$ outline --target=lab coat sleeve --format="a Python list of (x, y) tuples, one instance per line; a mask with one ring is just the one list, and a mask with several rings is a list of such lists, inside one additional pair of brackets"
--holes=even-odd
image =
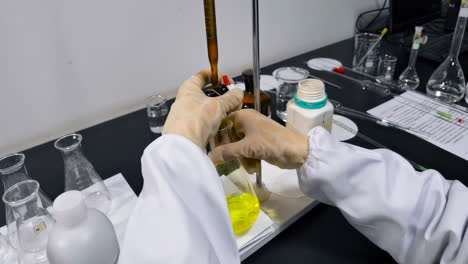
[(194, 144), (186, 138), (175, 135), (166, 135), (161, 137), (147, 147), (142, 157), (142, 171), (144, 182), (143, 188), (127, 226), (125, 237), (119, 260), (119, 264), (192, 263), (240, 263), (238, 251), (234, 237), (222, 186), (215, 168), (207, 156)]
[(369, 150), (337, 141), (323, 128), (314, 128), (309, 134), (309, 154), (305, 164), (297, 171), (302, 191), (307, 195), (327, 204), (338, 207), (347, 220), (357, 229), (377, 245), (391, 254), (399, 263), (468, 263), (468, 237), (467, 232), (468, 218), (468, 190), (461, 182), (447, 180), (435, 170), (418, 172), (402, 157), (388, 150)]

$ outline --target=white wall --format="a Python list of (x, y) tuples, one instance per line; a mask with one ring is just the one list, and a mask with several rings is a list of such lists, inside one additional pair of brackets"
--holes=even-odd
[[(99, 123), (103, 121), (129, 112), (141, 106), (143, 99), (154, 93), (168, 93), (175, 90), (183, 80), (200, 69), (208, 67), (205, 39), (202, 0), (48, 0), (34, 1), (0, 0), (0, 155), (24, 149), (48, 141), (61, 135)], [(260, 4), (261, 64), (266, 65), (352, 36), (355, 18), (359, 12), (377, 7), (378, 0), (262, 0)], [(220, 69), (232, 75), (238, 75), (242, 69), (251, 65), (251, 0), (217, 0)]]

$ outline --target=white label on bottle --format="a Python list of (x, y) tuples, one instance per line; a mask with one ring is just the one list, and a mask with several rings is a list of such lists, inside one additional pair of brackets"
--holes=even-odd
[(42, 222), (37, 225), (33, 227), (33, 230), (35, 234), (38, 234), (42, 232), (47, 229), (47, 227), (45, 223), (43, 222)]
[(462, 17), (468, 17), (468, 8), (464, 7), (465, 8), (461, 8), (460, 11), (459, 16)]
[(373, 67), (374, 64), (373, 61), (366, 61), (365, 66), (366, 68), (370, 68)]
[(419, 49), (420, 45), (419, 43), (415, 41), (413, 44), (412, 49)]

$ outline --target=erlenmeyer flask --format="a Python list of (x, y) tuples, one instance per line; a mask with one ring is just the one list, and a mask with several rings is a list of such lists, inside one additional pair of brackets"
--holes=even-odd
[(7, 190), (3, 196), (3, 201), (11, 207), (15, 220), (18, 232), (17, 233), (20, 247), (28, 257), (27, 263), (48, 263), (46, 252), (46, 248), (48, 239), (48, 235), (55, 222), (48, 212), (43, 206), (38, 194), (39, 190), (39, 182), (32, 180), (26, 180), (14, 185)]
[(424, 38), (422, 38), (422, 34), (423, 26), (416, 26), (415, 33), (413, 39), (412, 49), (410, 55), (408, 66), (401, 74), (398, 81), (398, 87), (403, 90), (407, 90), (409, 89), (413, 90), (419, 87), (420, 81), (419, 77), (416, 70), (416, 63), (418, 52), (420, 45), (424, 43)]
[(9, 261), (15, 257), (17, 257), (14, 255), (18, 255), (14, 251), (11, 246), (8, 242), (6, 238), (0, 233), (0, 263), (10, 263)]
[[(3, 184), (4, 190), (5, 191), (14, 185), (22, 181), (31, 180), (26, 169), (25, 164), (25, 155), (22, 153), (15, 153), (10, 155), (0, 158), (0, 178)], [(15, 249), (19, 249), (19, 244), (17, 239), (15, 219), (11, 208), (5, 203), (5, 213), (7, 228), (7, 238), (10, 243)], [(42, 190), (39, 190), (39, 196), (41, 200), (42, 204), (45, 208), (51, 209), (52, 203), (50, 199), (46, 196)]]
[(109, 211), (111, 203), (110, 193), (100, 177), (92, 165), (84, 155), (81, 149), (82, 136), (79, 134), (69, 134), (55, 141), (54, 147), (61, 151), (64, 162), (65, 182), (65, 191), (76, 190), (81, 191), (85, 196), (86, 205), (91, 208), (96, 208), (105, 214)]
[[(216, 164), (224, 189), (234, 233), (241, 234), (249, 230), (255, 222), (260, 212), (260, 204), (250, 179), (249, 175), (242, 166), (239, 166), (239, 161), (233, 161), (222, 164)], [(220, 128), (215, 136), (210, 143), (210, 147), (213, 149), (218, 146), (235, 141), (235, 137), (233, 134), (233, 122), (224, 120), (222, 123)]]
[(436, 69), (430, 78), (426, 86), (427, 94), (446, 103), (455, 103), (462, 99), (465, 93), (465, 78), (460, 64), (458, 60), (459, 53), (463, 38), (468, 16), (468, 8), (463, 4), (462, 4), (454, 33), (448, 58)]

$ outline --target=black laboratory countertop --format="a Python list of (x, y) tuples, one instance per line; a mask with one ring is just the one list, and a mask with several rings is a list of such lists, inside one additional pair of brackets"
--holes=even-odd
[[(337, 208), (320, 204), (262, 248), (242, 262), (247, 264), (296, 263), (394, 263), (393, 259), (385, 252), (373, 244), (350, 225)], [(121, 172), (137, 195), (141, 190), (143, 184), (140, 165), (140, 158), (144, 149), (156, 137), (149, 131), (145, 110), (143, 109), (80, 131), (83, 136), (83, 151), (104, 179)], [(363, 121), (354, 119), (363, 133), (402, 155), (424, 166), (438, 170), (449, 179), (457, 179), (467, 185), (468, 162), (429, 143), (407, 133), (388, 129)], [(59, 152), (54, 149), (52, 141), (24, 151), (27, 168), (31, 176), (40, 182), (44, 191), (53, 199), (63, 192), (63, 162)], [(330, 98), (341, 101), (345, 106), (365, 111), (389, 99), (378, 96), (361, 90), (356, 83), (331, 73), (314, 71), (309, 69), (312, 74), (342, 86), (342, 91), (327, 85), (327, 92)], [(262, 68), (262, 74), (271, 74), (274, 69), (285, 66), (307, 67), (304, 62), (312, 58), (327, 57), (339, 60), (346, 66), (351, 66), (353, 51), (353, 39), (348, 39)], [(425, 93), (425, 83), (438, 64), (422, 59), (418, 59), (417, 69), (421, 79), (420, 91)], [(387, 52), (397, 55), (399, 59), (395, 76), (399, 75), (406, 66), (409, 55), (403, 48), (386, 42), (384, 46)], [(375, 148), (356, 137), (348, 142), (364, 147)], [(468, 69), (468, 53), (459, 58), (464, 69)], [(1, 207), (0, 224), (4, 224), (4, 211)]]

